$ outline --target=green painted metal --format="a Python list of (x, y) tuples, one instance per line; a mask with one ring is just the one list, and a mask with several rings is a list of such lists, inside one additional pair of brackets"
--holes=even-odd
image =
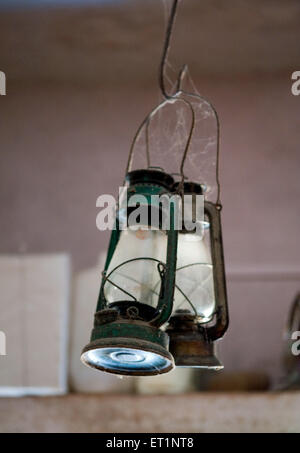
[(154, 328), (145, 323), (134, 321), (129, 322), (123, 321), (119, 321), (97, 326), (93, 329), (91, 338), (91, 342), (98, 340), (102, 338), (110, 339), (115, 338), (131, 338), (137, 340), (137, 345), (140, 340), (148, 341), (152, 343), (158, 344), (164, 348), (168, 348), (169, 339), (167, 335), (162, 330)]
[(157, 308), (157, 316), (151, 321), (151, 325), (160, 326), (167, 322), (170, 317), (172, 313), (174, 296), (175, 284), (176, 272), (177, 254), (178, 232), (175, 228), (174, 206), (173, 203), (170, 203), (170, 228), (167, 233), (168, 235), (167, 251), (167, 255), (165, 275), (164, 282), (162, 282), (162, 289), (163, 293), (160, 295)]
[[(169, 338), (167, 334), (159, 329), (152, 328), (148, 325), (144, 323), (140, 325), (133, 323), (120, 322), (108, 324), (104, 326), (94, 334), (94, 340), (89, 343), (82, 351), (81, 360), (88, 366), (95, 369), (121, 375), (140, 376), (148, 376), (166, 373), (174, 367), (174, 359), (168, 349)], [(149, 352), (164, 359), (161, 363), (160, 367), (150, 364), (148, 368), (133, 369), (129, 368), (125, 369), (115, 369), (105, 363), (101, 363), (88, 359), (88, 351), (98, 351), (103, 349), (112, 348), (119, 350), (126, 349), (140, 350), (144, 352)]]

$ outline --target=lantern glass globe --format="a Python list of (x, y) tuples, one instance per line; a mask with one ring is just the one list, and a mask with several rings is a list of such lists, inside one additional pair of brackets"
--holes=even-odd
[(174, 311), (179, 310), (186, 310), (196, 315), (198, 322), (204, 323), (211, 320), (215, 311), (215, 298), (214, 291), (213, 268), (211, 257), (209, 241), (209, 231), (207, 226), (202, 236), (193, 233), (179, 234), (178, 239), (176, 286), (174, 300)]
[(108, 304), (126, 300), (136, 300), (142, 303), (155, 307), (158, 301), (161, 280), (158, 268), (158, 262), (166, 263), (167, 236), (164, 231), (156, 230), (144, 229), (128, 229), (121, 232), (120, 238), (118, 244), (107, 271), (107, 275), (110, 279), (105, 283), (104, 292)]

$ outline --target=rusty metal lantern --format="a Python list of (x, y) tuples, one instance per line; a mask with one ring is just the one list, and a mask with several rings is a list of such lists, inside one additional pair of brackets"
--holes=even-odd
[[(176, 284), (172, 316), (169, 322), (167, 331), (170, 337), (170, 350), (174, 357), (176, 366), (185, 367), (205, 368), (219, 370), (224, 367), (216, 356), (216, 341), (222, 337), (228, 328), (228, 312), (222, 238), (221, 222), (220, 217), (221, 205), (205, 201), (203, 226), (201, 236), (197, 236), (196, 231), (179, 231), (178, 242)], [(184, 186), (184, 193), (195, 195), (201, 192), (201, 186), (186, 182)]]

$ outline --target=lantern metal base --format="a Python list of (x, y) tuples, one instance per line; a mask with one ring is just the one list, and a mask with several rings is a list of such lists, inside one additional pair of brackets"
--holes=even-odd
[(224, 368), (223, 364), (216, 358), (215, 344), (210, 342), (208, 344), (202, 337), (196, 336), (185, 336), (183, 339), (179, 336), (170, 335), (170, 351), (174, 357), (176, 367), (185, 367), (209, 369), (218, 371)]
[(186, 367), (208, 369), (217, 371), (224, 368), (223, 364), (218, 359), (216, 356), (216, 343), (206, 339), (204, 334), (199, 331), (199, 327), (195, 321), (194, 316), (182, 312), (182, 313), (179, 312), (170, 319), (170, 324), (167, 332), (170, 338), (170, 351), (174, 358), (176, 367)]
[(174, 366), (174, 360), (168, 349), (169, 338), (165, 332), (138, 321), (117, 321), (95, 327), (92, 333), (91, 342), (82, 351), (81, 359), (84, 364), (90, 367), (98, 370), (115, 374), (134, 376), (150, 376), (165, 373), (171, 370)]

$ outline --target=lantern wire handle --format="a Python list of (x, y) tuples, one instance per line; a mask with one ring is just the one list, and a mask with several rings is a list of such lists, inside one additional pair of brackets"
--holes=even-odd
[(164, 100), (148, 114), (139, 127), (133, 139), (130, 149), (126, 171), (126, 175), (130, 171), (135, 147), (137, 141), (144, 127), (145, 127), (145, 134), (146, 156), (148, 169), (151, 165), (149, 147), (149, 129), (151, 121), (156, 114), (166, 105), (178, 101), (184, 102), (190, 109), (192, 119), (190, 129), (184, 151), (180, 166), (180, 172), (181, 180), (178, 187), (178, 192), (182, 192), (185, 177), (184, 172), (184, 166), (192, 139), (195, 127), (195, 112), (192, 103), (185, 99), (179, 97), (182, 95), (193, 97), (205, 102), (210, 106), (215, 116), (217, 127), (217, 140), (216, 163), (216, 171), (217, 199), (216, 204), (219, 210), (222, 208), (220, 199), (221, 189), (219, 177), (220, 124), (218, 115), (214, 106), (203, 97), (196, 93), (188, 93), (182, 89), (182, 83), (188, 71), (188, 67), (185, 63), (180, 70), (177, 79), (175, 90), (173, 94), (168, 93), (165, 84), (165, 70), (175, 21), (176, 17), (179, 0), (173, 0), (170, 14), (167, 25), (162, 55), (159, 68), (159, 86)]
[(190, 97), (193, 97), (200, 100), (205, 102), (209, 105), (213, 112), (216, 120), (216, 133), (217, 137), (216, 154), (216, 169), (215, 176), (216, 174), (217, 194), (217, 199), (216, 203), (217, 207), (222, 208), (222, 205), (220, 200), (221, 194), (221, 187), (219, 175), (220, 150), (220, 124), (219, 117), (215, 108), (212, 103), (208, 101), (202, 96), (196, 93), (191, 93), (181, 90), (177, 92)]
[(150, 161), (149, 141), (149, 134), (150, 118), (148, 118), (148, 120), (146, 122), (145, 135), (146, 147), (146, 151), (147, 167), (149, 168), (151, 166)]
[(135, 135), (130, 149), (126, 172), (130, 171), (131, 167), (134, 150), (137, 141), (144, 127), (145, 127), (146, 131), (146, 151), (148, 168), (150, 166), (149, 145), (149, 126), (151, 121), (158, 111), (164, 107), (168, 104), (172, 104), (176, 102), (182, 102), (189, 107), (191, 114), (191, 124), (190, 129), (184, 151), (183, 156), (180, 167), (180, 172), (183, 182), (184, 180), (184, 176), (183, 169), (187, 154), (189, 149), (193, 134), (195, 126), (195, 113), (191, 103), (185, 99), (179, 97), (181, 91), (169, 98), (164, 100), (157, 106), (148, 114), (140, 125)]

